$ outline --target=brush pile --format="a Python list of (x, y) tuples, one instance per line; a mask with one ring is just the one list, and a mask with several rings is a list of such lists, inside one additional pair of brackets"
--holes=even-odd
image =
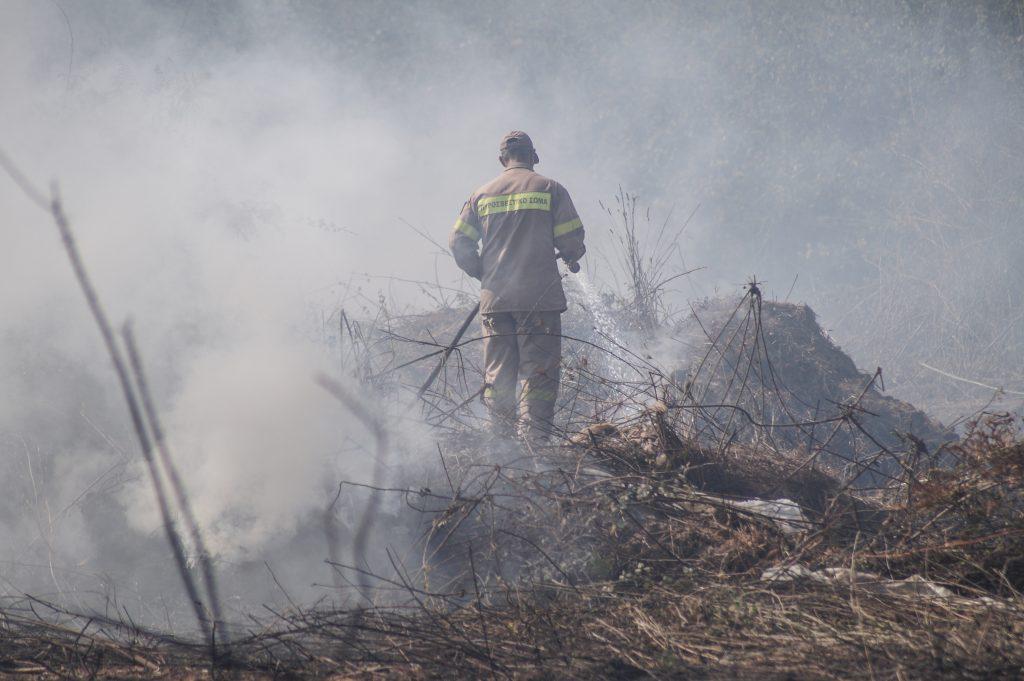
[[(980, 422), (953, 452), (960, 462), (950, 470), (928, 471), (867, 499), (826, 471), (808, 469), (792, 456), (758, 464), (738, 444), (720, 453), (681, 438), (663, 413), (650, 409), (630, 425), (581, 433), (574, 443), (536, 449), (520, 444), (490, 442), (467, 432), (443, 443), (444, 473), (421, 488), (399, 491), (412, 511), (430, 517), (416, 560), (390, 553), (387, 568), (375, 571), (374, 605), (291, 609), (236, 634), (230, 656), (219, 661), (251, 674), (348, 675), (355, 678), (498, 677), (633, 678), (676, 676), (704, 678), (1018, 678), (1024, 663), (1024, 610), (1018, 592), (1024, 587), (1023, 444), (1012, 436), (1016, 425), (1002, 417)], [(7, 672), (50, 669), (56, 675), (122, 674), (157, 675), (202, 667), (204, 650), (109, 621), (92, 624), (105, 636), (77, 635), (85, 621), (46, 628), (25, 613), (4, 619), (3, 663)], [(753, 493), (794, 502), (800, 511), (797, 521), (769, 506), (739, 502)]]
[(785, 456), (766, 463), (738, 444), (718, 452), (681, 437), (665, 411), (651, 408), (628, 424), (588, 429), (564, 445), (540, 448), (487, 441), (469, 433), (451, 437), (442, 447), (445, 473), (421, 489), (401, 491), (410, 507), (431, 517), (416, 564), (389, 554), (390, 566), (376, 576), (378, 605), (365, 608), (302, 610), (280, 614), (277, 629), (241, 643), (255, 667), (284, 664), (308, 672), (390, 677), (655, 678), (1018, 678), (1024, 665), (1021, 557), (1024, 553), (1021, 444), (1009, 419), (995, 418), (975, 425), (966, 440), (950, 450), (959, 463), (952, 468), (923, 472), (867, 498), (829, 471), (807, 468), (799, 457)]
[[(777, 450), (790, 450), (822, 443), (821, 459), (855, 474), (860, 487), (883, 485), (900, 468), (892, 453), (910, 445), (932, 451), (953, 439), (950, 431), (912, 405), (881, 393), (884, 384), (880, 368), (871, 375), (860, 372), (852, 360), (829, 338), (808, 306), (762, 301), (755, 287), (747, 305), (721, 299), (703, 302), (672, 334), (690, 354), (680, 353), (680, 367), (673, 376), (691, 403), (702, 406), (695, 414), (695, 426), (700, 432), (717, 431), (722, 439), (764, 443)], [(834, 429), (821, 422), (822, 415), (845, 412), (847, 428)]]

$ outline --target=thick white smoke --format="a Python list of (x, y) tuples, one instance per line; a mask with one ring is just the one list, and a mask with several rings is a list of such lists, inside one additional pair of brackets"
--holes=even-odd
[[(285, 542), (310, 513), (324, 510), (323, 491), (343, 476), (362, 473), (369, 468), (362, 461), (346, 461), (346, 438), (359, 427), (309, 378), (323, 368), (310, 361), (315, 352), (304, 352), (299, 345), (257, 340), (243, 346), (203, 354), (190, 363), (183, 380), (183, 389), (174, 399), (167, 421), (182, 478), (192, 498), (194, 511), (205, 531), (208, 548), (214, 555), (234, 559), (258, 557), (266, 547)], [(161, 523), (150, 488), (135, 485), (129, 489), (128, 513), (135, 528), (146, 533)]]

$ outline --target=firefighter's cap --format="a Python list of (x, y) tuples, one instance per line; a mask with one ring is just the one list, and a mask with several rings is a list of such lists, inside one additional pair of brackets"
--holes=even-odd
[(504, 153), (513, 149), (518, 149), (535, 150), (531, 139), (527, 133), (516, 130), (508, 133), (504, 136), (499, 147), (499, 152)]

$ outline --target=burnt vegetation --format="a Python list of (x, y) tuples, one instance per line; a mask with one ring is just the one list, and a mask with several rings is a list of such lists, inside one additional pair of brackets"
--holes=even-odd
[[(819, 328), (809, 307), (765, 300), (755, 279), (737, 299), (704, 301), (685, 315), (672, 314), (662, 298), (668, 265), (649, 272), (638, 241), (626, 262), (627, 295), (602, 300), (621, 329), (595, 328), (595, 310), (580, 306), (566, 324), (563, 389), (553, 439), (543, 444), (496, 439), (485, 432), (479, 400), (478, 333), (449, 342), (468, 310), (457, 307), (422, 316), (394, 317), (383, 307), (375, 320), (357, 322), (342, 311), (338, 318), (339, 377), (320, 376), (319, 383), (362, 423), (375, 443), (375, 479), (369, 484), (343, 483), (324, 515), (326, 567), (332, 575), (333, 596), (313, 605), (295, 602), (235, 621), (221, 613), (213, 565), (174, 472), (130, 333), (125, 334), (126, 362), (79, 259), (58, 197), (33, 196), (56, 222), (125, 387), (125, 396), (163, 505), (176, 503), (189, 531), (186, 543), (168, 507), (161, 511), (202, 636), (194, 638), (137, 626), (127, 611), (83, 612), (30, 595), (3, 603), (0, 673), (79, 677), (287, 676), (373, 678), (1018, 678), (1024, 665), (1022, 591), (1024, 587), (1024, 445), (1016, 417), (980, 412), (956, 434), (907, 404), (883, 394), (882, 371), (864, 374)], [(437, 432), (436, 459), (387, 478), (388, 423), (346, 388), (352, 385), (381, 403), (418, 393), (423, 416)], [(364, 494), (347, 524), (339, 522), (338, 502), (347, 485)], [(391, 545), (388, 526), (418, 527), (413, 547)], [(685, 348), (672, 361), (654, 361), (646, 347)], [(635, 217), (629, 202), (620, 202), (626, 227)], [(199, 573), (182, 555), (191, 542)]]

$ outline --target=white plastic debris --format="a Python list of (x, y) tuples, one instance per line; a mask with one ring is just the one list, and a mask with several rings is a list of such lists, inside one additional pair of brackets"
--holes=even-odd
[(769, 518), (774, 521), (785, 534), (790, 535), (805, 531), (811, 527), (811, 523), (804, 515), (798, 504), (791, 500), (784, 498), (770, 501), (759, 499), (755, 499), (740, 501), (727, 501), (729, 505)]
[(786, 583), (803, 579), (819, 582), (829, 582), (828, 578), (823, 575), (818, 573), (803, 565), (797, 564), (787, 566), (774, 566), (764, 570), (761, 577), (761, 581), (780, 583)]
[(801, 580), (806, 580), (819, 583), (830, 583), (838, 586), (847, 585), (855, 586), (861, 590), (877, 593), (931, 597), (947, 599), (955, 597), (954, 593), (945, 587), (917, 575), (913, 575), (903, 580), (890, 580), (876, 574), (858, 571), (843, 567), (830, 567), (815, 571), (798, 564), (789, 566), (777, 566), (767, 569), (762, 573), (761, 581), (777, 583), (786, 583)]

